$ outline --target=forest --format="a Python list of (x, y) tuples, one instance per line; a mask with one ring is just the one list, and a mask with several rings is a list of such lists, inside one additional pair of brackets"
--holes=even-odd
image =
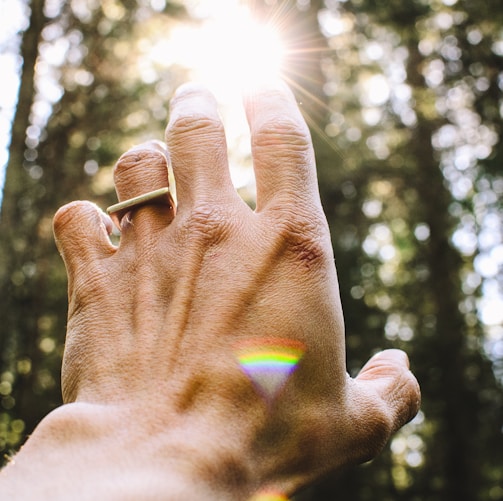
[[(370, 356), (386, 347), (406, 350), (422, 390), (422, 408), (416, 418), (397, 433), (377, 459), (299, 492), (296, 501), (491, 501), (503, 499), (503, 11), (500, 0), (258, 0), (225, 2), (216, 15), (232, 26), (231, 4), (241, 4), (254, 16), (276, 29), (285, 47), (281, 73), (293, 89), (309, 125), (315, 146), (320, 192), (331, 230), (345, 318), (348, 372), (354, 376)], [(116, 202), (112, 179), (113, 164), (127, 148), (147, 139), (162, 139), (169, 112), (168, 101), (178, 85), (191, 79), (194, 70), (170, 42), (178, 37), (197, 49), (205, 44), (195, 38), (212, 15), (210, 6), (221, 2), (206, 0), (3, 0), (18, 7), (17, 20), (0, 40), (0, 67), (13, 73), (17, 91), (11, 109), (2, 103), (0, 129), (6, 150), (0, 220), (0, 439), (2, 463), (15, 453), (45, 414), (61, 404), (60, 370), (65, 338), (67, 302), (66, 273), (52, 237), (52, 216), (61, 205), (76, 199), (89, 199), (104, 208)], [(229, 154), (235, 167), (236, 189), (253, 207), (253, 182), (245, 136), (229, 137)], [(233, 55), (246, 68), (247, 55)], [(229, 77), (218, 73), (211, 76), (216, 81)]]

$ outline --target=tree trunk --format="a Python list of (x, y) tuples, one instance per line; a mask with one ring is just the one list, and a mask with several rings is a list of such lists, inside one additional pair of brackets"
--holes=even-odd
[[(37, 222), (31, 210), (33, 193), (36, 189), (36, 183), (23, 166), (24, 162), (26, 131), (29, 124), (31, 109), (35, 93), (35, 67), (38, 54), (38, 46), (45, 20), (43, 12), (44, 0), (32, 0), (29, 26), (22, 37), (21, 54), (23, 61), (17, 106), (13, 122), (8, 162), (6, 172), (0, 217), (0, 286), (2, 293), (2, 301), (0, 305), (0, 318), (2, 319), (0, 341), (0, 352), (2, 356), (0, 373), (4, 370), (13, 370), (12, 364), (15, 359), (11, 354), (17, 350), (18, 338), (34, 328), (26, 324), (27, 319), (32, 317), (12, 306), (18, 302), (19, 296), (23, 294), (26, 275), (31, 273), (29, 266), (22, 269), (30, 260)], [(25, 308), (29, 307), (29, 303), (25, 303)]]
[[(38, 320), (41, 315), (41, 305), (39, 299), (44, 296), (37, 257), (38, 251), (37, 247), (39, 222), (37, 210), (37, 201), (43, 192), (43, 188), (26, 167), (25, 153), (27, 149), (26, 142), (26, 131), (30, 123), (30, 116), (35, 94), (35, 71), (40, 39), (46, 20), (43, 13), (45, 0), (31, 0), (31, 11), (28, 28), (23, 35), (21, 46), (22, 66), (17, 106), (13, 121), (8, 164), (7, 164), (0, 219), (0, 288), (2, 292), (2, 300), (0, 304), (0, 374), (7, 375), (12, 385), (12, 393), (4, 396), (0, 402), (0, 407), (10, 417), (9, 421), (17, 419), (18, 415), (14, 409), (24, 399), (23, 388), (32, 387), (35, 375), (32, 369), (36, 357), (41, 355), (37, 347), (38, 329)], [(23, 419), (24, 425), (31, 430), (36, 425), (36, 420), (30, 423)], [(15, 444), (12, 439), (6, 445), (6, 453)]]
[[(442, 449), (429, 451), (427, 462), (431, 465), (436, 474), (443, 477), (439, 499), (447, 501), (476, 501), (479, 482), (477, 476), (476, 453), (473, 449), (471, 437), (476, 428), (478, 408), (470, 404), (470, 396), (466, 386), (467, 352), (466, 348), (467, 326), (458, 307), (462, 299), (461, 274), (462, 262), (458, 251), (448, 242), (455, 226), (449, 214), (449, 205), (453, 199), (447, 188), (432, 143), (432, 137), (437, 126), (424, 117), (418, 117), (418, 123), (410, 144), (410, 154), (415, 160), (417, 174), (415, 187), (419, 196), (418, 210), (431, 231), (424, 257), (430, 275), (428, 292), (436, 321), (435, 338), (424, 344), (431, 352), (421, 359), (430, 359), (427, 370), (421, 370), (423, 389), (430, 399), (434, 399), (438, 414), (435, 418), (440, 420), (436, 443), (442, 444)], [(422, 57), (418, 50), (418, 40), (412, 40), (409, 46), (408, 82), (416, 89), (425, 87), (424, 79), (420, 72)], [(432, 378), (433, 372), (439, 373), (437, 377)], [(437, 444), (431, 444), (432, 449), (437, 449)]]

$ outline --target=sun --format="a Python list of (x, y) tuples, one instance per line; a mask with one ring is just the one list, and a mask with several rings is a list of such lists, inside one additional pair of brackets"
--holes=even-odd
[(193, 0), (190, 15), (195, 21), (172, 25), (166, 35), (151, 46), (148, 57), (157, 67), (168, 69), (174, 65), (186, 70), (188, 80), (202, 84), (213, 93), (219, 104), (219, 111), (225, 126), (228, 147), (230, 170), (234, 184), (245, 198), (254, 199), (255, 182), (251, 166), (251, 156), (248, 125), (242, 104), (243, 93), (261, 84), (281, 78), (285, 59), (285, 47), (282, 41), (280, 31), (272, 22), (261, 22), (253, 15), (253, 9), (239, 0), (220, 0), (212, 2)]
[(229, 19), (216, 19), (207, 26), (209, 43), (208, 66), (203, 69), (206, 74), (218, 79), (228, 80), (229, 84), (244, 87), (280, 77), (284, 51), (279, 34), (269, 25), (257, 22), (247, 10), (242, 8)]
[(272, 25), (258, 21), (248, 7), (235, 0), (221, 0), (212, 3), (212, 8), (195, 23), (181, 25), (173, 29), (166, 40), (160, 42), (153, 50), (154, 59), (165, 64), (176, 64), (189, 70), (191, 79), (204, 84), (219, 98), (225, 99), (245, 88), (280, 77), (284, 56), (284, 49), (280, 34)]

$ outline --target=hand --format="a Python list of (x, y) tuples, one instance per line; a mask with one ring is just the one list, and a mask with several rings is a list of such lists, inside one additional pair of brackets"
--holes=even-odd
[[(238, 197), (229, 175), (224, 132), (214, 98), (205, 90), (191, 85), (180, 88), (172, 102), (166, 142), (176, 182), (178, 208), (171, 204), (146, 204), (122, 217), (120, 246), (110, 244), (111, 221), (89, 202), (76, 202), (59, 209), (54, 221), (56, 240), (67, 267), (69, 282), (69, 320), (62, 378), (65, 407), (61, 410), (59, 423), (93, 423), (87, 435), (120, 451), (129, 440), (139, 444), (139, 461), (148, 478), (157, 478), (168, 500), (175, 476), (187, 499), (196, 499), (195, 491), (204, 499), (242, 499), (266, 491), (289, 495), (326, 474), (376, 456), (392, 433), (413, 417), (419, 407), (419, 390), (404, 353), (393, 349), (374, 356), (354, 380), (346, 374), (343, 318), (328, 226), (319, 199), (314, 158), (309, 133), (290, 91), (281, 83), (251, 93), (244, 102), (252, 136), (252, 150), (257, 188), (257, 206), (254, 212)], [(168, 185), (166, 155), (151, 143), (124, 153), (114, 171), (119, 200), (125, 200)], [(294, 356), (291, 374), (283, 368), (274, 376), (271, 368), (245, 368), (244, 356), (254, 350), (260, 357), (269, 345)], [(118, 451), (113, 457), (127, 470), (128, 464)], [(169, 472), (170, 483), (162, 487), (162, 476)]]

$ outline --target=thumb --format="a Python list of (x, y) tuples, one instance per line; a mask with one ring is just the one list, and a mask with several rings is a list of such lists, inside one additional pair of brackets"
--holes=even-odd
[(394, 432), (408, 422), (416, 415), (419, 410), (421, 397), (419, 385), (416, 379), (409, 369), (408, 357), (402, 350), (390, 349), (381, 352), (373, 356), (365, 365), (357, 376), (356, 381), (376, 393), (386, 405), (390, 414), (392, 428)]
[(111, 242), (108, 236), (112, 229), (112, 220), (94, 204), (86, 201), (76, 201), (61, 207), (56, 213), (53, 220), (53, 228), (56, 244), (66, 266), (69, 276), (73, 276), (77, 269), (82, 266), (88, 267), (95, 260), (110, 256), (115, 252), (116, 248)]

